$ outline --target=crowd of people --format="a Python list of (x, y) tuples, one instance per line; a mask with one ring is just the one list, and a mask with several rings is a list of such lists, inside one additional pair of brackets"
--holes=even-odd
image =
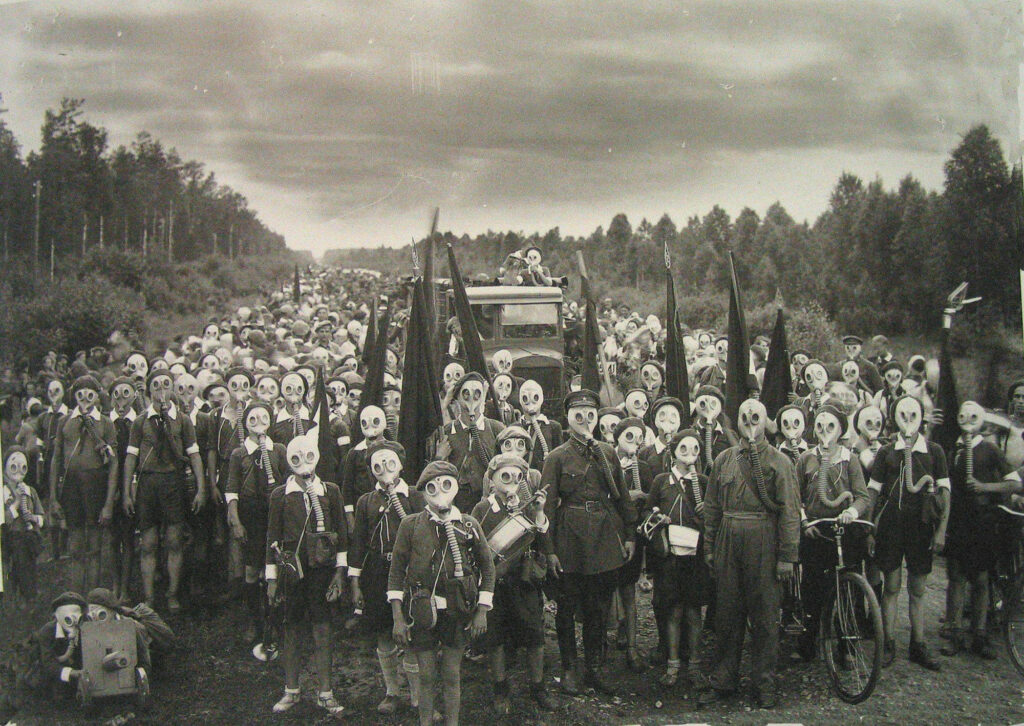
[[(896, 605), (906, 565), (911, 629), (909, 660), (931, 671), (942, 667), (927, 640), (922, 597), (936, 553), (945, 552), (950, 578), (942, 654), (995, 657), (987, 626), (989, 578), (1011, 539), (994, 505), (1020, 503), (1024, 380), (1011, 387), (1005, 415), (997, 416), (968, 400), (957, 412), (938, 409), (925, 357), (898, 360), (882, 335), (870, 340), (871, 358), (859, 336), (846, 335), (842, 360), (822, 360), (827, 351), (791, 350), (789, 402), (771, 416), (758, 396), (770, 350), (768, 337), (758, 336), (749, 350), (749, 397), (731, 419), (725, 412), (729, 337), (710, 330), (683, 331), (689, 390), (667, 394), (666, 322), (603, 302), (599, 314), (603, 391), (583, 389), (574, 337), (586, 307), (566, 299), (566, 391), (557, 416), (542, 404), (555, 393), (520, 375), (508, 350), (494, 353), (488, 371), (473, 370), (459, 324), (448, 324), (437, 383), (442, 424), (431, 434), (425, 461), (411, 461), (398, 438), (411, 303), (397, 281), (370, 273), (316, 267), (253, 307), (242, 307), (151, 356), (118, 342), (67, 358), (50, 353), (33, 371), (3, 371), (3, 561), (7, 595), (29, 604), (52, 588), (36, 576), (39, 561), (62, 562), (71, 591), (58, 595), (40, 654), (51, 687), (73, 686), (81, 668), (67, 644), (95, 604), (113, 611), (137, 596), (145, 607), (173, 616), (183, 609), (243, 603), (249, 619), (244, 637), (259, 660), (282, 659), (286, 687), (273, 712), (285, 712), (299, 702), (300, 644), (311, 624), (318, 707), (341, 714), (344, 696), (331, 690), (332, 617), (372, 632), (385, 692), (377, 710), (388, 715), (404, 707), (403, 679), (422, 723), (459, 721), (461, 664), (486, 653), (497, 713), (510, 712), (509, 668), (516, 650), (525, 648), (530, 697), (540, 710), (555, 707), (544, 674), (544, 611), (554, 610), (563, 692), (615, 694), (608, 644), (618, 640), (629, 669), (656, 668), (664, 688), (686, 682), (704, 705), (736, 694), (744, 639), (750, 644), (752, 692), (758, 706), (772, 709), (783, 597), (798, 580), (806, 612), (796, 656), (815, 659), (819, 612), (835, 565), (835, 549), (819, 519), (871, 520), (875, 533), (846, 530), (846, 565), (866, 569), (883, 606), (885, 665), (895, 658)], [(507, 262), (503, 283), (549, 285), (554, 281), (535, 247)], [(659, 645), (646, 657), (637, 648), (637, 592), (651, 590)], [(930, 430), (949, 416), (957, 417), (963, 435), (950, 451), (930, 439)], [(711, 670), (704, 668), (704, 622), (715, 633)], [(377, 359), (383, 362), (382, 386), (365, 387)], [(576, 623), (582, 624), (582, 662), (577, 653)]]

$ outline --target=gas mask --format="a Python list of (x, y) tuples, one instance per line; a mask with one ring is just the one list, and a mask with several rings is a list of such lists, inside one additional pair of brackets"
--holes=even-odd
[(638, 329), (638, 325), (635, 320), (630, 320), (626, 321), (625, 329), (627, 336), (631, 336), (635, 334)]
[(225, 370), (231, 367), (233, 359), (231, 351), (226, 348), (219, 348), (214, 354), (219, 363), (222, 370)]
[(359, 421), (360, 429), (364, 437), (368, 439), (375, 439), (381, 435), (385, 428), (386, 424), (386, 414), (380, 407), (372, 405), (363, 409), (359, 414)]
[(270, 366), (269, 362), (262, 358), (256, 358), (253, 363), (253, 369), (255, 373), (261, 374), (265, 373), (269, 370)]
[(666, 443), (671, 436), (679, 431), (681, 423), (681, 415), (678, 409), (673, 405), (662, 405), (658, 409), (655, 415), (654, 420), (655, 427), (659, 434)]
[(884, 372), (884, 380), (890, 391), (894, 392), (898, 391), (902, 382), (903, 376), (902, 372), (898, 369), (894, 368), (890, 368)]
[(738, 411), (739, 429), (745, 439), (751, 442), (758, 442), (764, 439), (765, 433), (765, 425), (767, 418), (767, 412), (764, 406), (760, 401), (753, 399), (748, 399), (741, 404)]
[(106, 622), (115, 619), (115, 613), (109, 609), (101, 605), (93, 603), (88, 604), (88, 611), (87, 616), (89, 621), (96, 622)]
[(653, 393), (661, 388), (663, 381), (663, 376), (657, 365), (645, 364), (640, 370), (641, 384), (646, 391)]
[(80, 389), (75, 394), (75, 400), (78, 408), (83, 415), (89, 414), (95, 406), (98, 399), (98, 394), (94, 391), (90, 389)]
[(477, 380), (471, 380), (463, 383), (458, 392), (458, 399), (470, 421), (475, 421), (481, 413), (484, 400), (484, 384)]
[(163, 373), (154, 377), (150, 380), (149, 387), (149, 394), (154, 404), (161, 406), (169, 402), (172, 388), (172, 381), (169, 373), (164, 375)]
[(458, 481), (453, 476), (445, 474), (430, 480), (424, 485), (424, 497), (427, 503), (438, 515), (445, 517), (450, 511), (455, 497), (459, 489)]
[(616, 441), (616, 445), (619, 451), (627, 457), (631, 458), (635, 456), (644, 440), (645, 436), (645, 431), (636, 426), (630, 426), (621, 432)]
[(310, 360), (313, 365), (322, 368), (327, 368), (329, 361), (329, 353), (324, 347), (319, 347), (314, 349), (310, 355)]
[(729, 344), (727, 340), (723, 339), (719, 339), (714, 345), (717, 358), (720, 364), (725, 365), (727, 361)]
[(8, 482), (15, 487), (21, 484), (27, 475), (28, 469), (27, 459), (24, 453), (17, 451), (7, 458), (4, 467), (4, 475)]
[(82, 608), (76, 604), (64, 604), (55, 609), (54, 614), (55, 621), (60, 625), (69, 639), (77, 635), (82, 615)]
[(802, 410), (795, 408), (791, 408), (782, 412), (779, 418), (779, 424), (780, 431), (784, 439), (788, 442), (798, 442), (803, 438), (806, 427), (806, 423), (804, 414)]
[(372, 454), (369, 462), (371, 471), (375, 479), (383, 485), (388, 486), (396, 482), (403, 468), (402, 463), (397, 453), (389, 449), (381, 449)]
[(230, 394), (226, 386), (220, 384), (210, 389), (208, 393), (208, 400), (212, 407), (219, 408), (225, 406), (230, 399)]
[(639, 418), (644, 418), (649, 408), (649, 401), (646, 394), (642, 391), (633, 390), (626, 394), (624, 403), (626, 411), (632, 416)]
[(582, 390), (582, 377), (579, 375), (574, 375), (570, 380), (570, 392)]
[(445, 367), (443, 373), (443, 387), (446, 392), (465, 374), (464, 367), (458, 363), (452, 362)]
[(290, 470), (298, 477), (308, 479), (314, 476), (315, 470), (320, 457), (318, 443), (314, 437), (306, 434), (295, 438), (287, 446), (287, 457)]
[(538, 266), (542, 263), (542, 258), (540, 252), (535, 249), (530, 249), (526, 254), (525, 258), (528, 264), (532, 266)]
[(398, 358), (394, 351), (387, 349), (385, 352), (385, 366), (388, 371), (397, 374), (398, 370)]
[(848, 360), (842, 364), (841, 370), (843, 381), (854, 388), (858, 385), (860, 377), (860, 368), (856, 361)]
[(175, 392), (181, 401), (187, 411), (191, 411), (198, 392), (198, 384), (196, 378), (190, 374), (186, 373), (180, 376), (176, 379), (174, 384)]
[(358, 386), (350, 387), (348, 393), (348, 399), (349, 407), (353, 409), (357, 409), (359, 405), (362, 392), (362, 388)]
[(823, 390), (828, 381), (828, 375), (826, 369), (820, 363), (812, 362), (804, 367), (803, 372), (803, 377), (806, 384), (811, 391)]
[(498, 374), (493, 379), (492, 384), (494, 392), (499, 402), (506, 402), (511, 395), (513, 384), (511, 377), (507, 374)]
[(245, 428), (248, 434), (258, 439), (266, 434), (270, 424), (270, 415), (267, 410), (261, 407), (257, 407), (248, 412), (244, 421)]
[(513, 465), (507, 465), (499, 468), (490, 475), (490, 483), (492, 487), (502, 494), (509, 507), (516, 508), (520, 505), (519, 493), (524, 477), (522, 469)]
[(710, 334), (706, 333), (700, 333), (697, 337), (698, 346), (703, 349), (708, 347), (712, 345), (712, 340)]
[(695, 438), (691, 436), (684, 436), (677, 444), (673, 453), (674, 459), (679, 462), (686, 468), (695, 467), (699, 459), (700, 453), (700, 442)]
[(280, 392), (286, 403), (296, 406), (301, 404), (304, 398), (306, 390), (306, 382), (304, 377), (298, 373), (292, 372), (287, 374), (281, 379)]
[(335, 407), (344, 406), (347, 402), (347, 387), (344, 381), (336, 380), (327, 384), (326, 387), (331, 396), (333, 403)]
[(216, 324), (211, 324), (206, 326), (203, 333), (203, 337), (205, 340), (216, 341), (218, 340), (220, 333), (219, 328)]
[(137, 353), (133, 353), (127, 357), (123, 371), (125, 375), (136, 380), (145, 380), (149, 372), (149, 367), (148, 362), (144, 356)]
[(858, 433), (869, 443), (876, 441), (881, 434), (883, 423), (883, 418), (881, 410), (875, 406), (867, 406), (861, 411), (857, 420), (858, 426)]
[(512, 369), (513, 362), (511, 353), (508, 350), (502, 349), (496, 351), (492, 358), (492, 363), (497, 374), (510, 374)]
[(126, 383), (121, 383), (114, 386), (111, 392), (112, 407), (119, 416), (124, 416), (131, 407), (136, 397), (136, 390), (130, 385)]
[(962, 432), (971, 436), (979, 434), (985, 422), (985, 409), (973, 401), (965, 401), (961, 406), (958, 415), (958, 424)]
[(256, 388), (256, 395), (257, 399), (263, 402), (271, 404), (277, 399), (280, 394), (280, 389), (278, 383), (273, 377), (266, 376), (259, 379)]
[(527, 439), (517, 436), (510, 436), (501, 441), (500, 448), (502, 453), (516, 454), (525, 460), (529, 456), (528, 445), (529, 443)]
[(841, 422), (830, 412), (826, 411), (817, 414), (814, 419), (814, 433), (820, 447), (824, 450), (830, 450), (833, 445), (838, 439), (842, 430)]
[(58, 380), (51, 380), (47, 387), (47, 397), (50, 403), (54, 408), (58, 408), (62, 405), (65, 392), (63, 384)]
[(531, 379), (524, 382), (521, 386), (519, 392), (519, 399), (522, 410), (529, 416), (534, 416), (540, 412), (544, 399), (544, 394), (542, 388), (539, 383)]
[(567, 416), (570, 430), (586, 440), (592, 438), (592, 432), (596, 423), (597, 415), (597, 409), (592, 406), (576, 406), (569, 409)]
[(695, 402), (697, 412), (703, 420), (706, 425), (713, 425), (717, 420), (722, 410), (722, 405), (717, 396), (711, 395), (702, 395), (697, 397)]
[(297, 372), (304, 380), (306, 384), (305, 388), (303, 392), (303, 397), (305, 397), (315, 384), (316, 377), (316, 373), (313, 369), (306, 367), (302, 367), (297, 370)]
[(200, 367), (206, 370), (215, 371), (220, 370), (220, 360), (214, 355), (211, 354), (203, 356), (201, 360)]
[(240, 375), (234, 375), (228, 379), (227, 384), (232, 398), (237, 405), (243, 405), (249, 398), (250, 383), (247, 377)]
[(920, 402), (916, 399), (905, 395), (897, 401), (894, 407), (896, 425), (903, 437), (908, 442), (913, 441), (920, 429), (922, 422), (923, 410)]
[(858, 344), (844, 344), (844, 348), (848, 359), (853, 359), (857, 358), (860, 354), (862, 350), (862, 345)]
[(617, 425), (623, 418), (616, 414), (606, 414), (600, 417), (598, 424), (601, 441), (611, 444), (615, 444), (614, 435), (614, 430)]

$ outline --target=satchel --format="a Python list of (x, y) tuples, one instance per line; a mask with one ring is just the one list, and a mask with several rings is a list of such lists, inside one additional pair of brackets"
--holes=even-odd
[(428, 630), (434, 628), (437, 622), (437, 611), (435, 601), (431, 591), (421, 586), (406, 591), (406, 614), (410, 625)]
[(319, 567), (334, 566), (336, 560), (338, 537), (336, 532), (327, 531), (310, 533), (307, 539), (307, 554), (310, 567)]
[(453, 613), (465, 615), (473, 614), (477, 606), (479, 590), (475, 574), (468, 574), (460, 577), (453, 576), (445, 582), (445, 594), (448, 610)]
[(532, 585), (538, 585), (543, 583), (547, 576), (548, 570), (547, 557), (541, 552), (534, 550), (530, 550), (523, 554), (520, 572), (520, 577), (522, 581)]

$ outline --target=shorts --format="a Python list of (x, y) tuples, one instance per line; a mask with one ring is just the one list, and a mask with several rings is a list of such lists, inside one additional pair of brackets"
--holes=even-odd
[(261, 569), (266, 560), (267, 532), (269, 509), (268, 503), (252, 497), (238, 499), (238, 516), (246, 532), (246, 539), (242, 544), (244, 565), (252, 568)]
[(437, 622), (434, 627), (429, 629), (413, 626), (410, 635), (410, 649), (414, 651), (421, 651), (435, 649), (439, 646), (447, 648), (463, 649), (468, 644), (469, 634), (466, 629), (469, 624), (470, 615), (452, 614), (448, 609), (437, 610)]
[(487, 613), (487, 633), (482, 637), (484, 647), (488, 649), (503, 646), (513, 652), (519, 647), (533, 648), (544, 643), (543, 598), (539, 588), (521, 580), (503, 580), (496, 583), (493, 599), (493, 607)]
[(665, 612), (677, 606), (688, 608), (699, 608), (706, 604), (712, 586), (708, 569), (704, 561), (702, 547), (696, 554), (687, 556), (667, 555), (663, 561), (659, 575), (654, 584), (652, 606), (656, 612)]
[(972, 510), (970, 519), (959, 517), (949, 523), (944, 553), (948, 560), (955, 560), (965, 574), (970, 575), (994, 571), (1006, 542), (999, 511), (993, 507), (977, 507)]
[(143, 532), (153, 527), (182, 524), (185, 520), (187, 511), (184, 480), (179, 472), (144, 472), (139, 475), (135, 503), (136, 516), (139, 530)]
[(304, 564), (304, 577), (299, 580), (288, 581), (285, 587), (284, 610), (285, 621), (289, 623), (322, 623), (330, 621), (332, 603), (327, 602), (327, 592), (335, 571), (334, 567), (309, 567)]
[(99, 526), (99, 517), (106, 501), (108, 474), (106, 470), (102, 469), (76, 470), (66, 472), (60, 497), (60, 502), (68, 528), (80, 528), (88, 526)]
[(921, 522), (920, 510), (915, 508), (910, 510), (895, 509), (890, 512), (885, 512), (879, 520), (877, 529), (874, 562), (882, 573), (889, 573), (898, 569), (905, 559), (908, 572), (912, 575), (927, 575), (932, 571), (933, 553), (931, 549), (933, 528)]

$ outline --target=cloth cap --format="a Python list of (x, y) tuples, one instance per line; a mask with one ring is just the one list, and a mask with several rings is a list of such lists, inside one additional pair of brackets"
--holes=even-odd
[(814, 414), (814, 420), (823, 413), (827, 413), (831, 414), (837, 418), (840, 424), (841, 429), (840, 438), (846, 435), (848, 427), (848, 417), (839, 410), (839, 408), (831, 404), (824, 404), (817, 409)]
[(89, 591), (85, 598), (88, 604), (94, 604), (113, 610), (123, 605), (123, 602), (115, 597), (111, 590), (102, 587), (96, 588)]
[(382, 450), (389, 450), (395, 452), (404, 464), (405, 458), (405, 450), (401, 443), (388, 440), (382, 438), (369, 445), (366, 450), (365, 458), (368, 468), (373, 454)]
[(437, 460), (429, 463), (425, 466), (418, 479), (416, 485), (416, 490), (422, 490), (428, 482), (438, 477), (447, 475), (458, 479), (458, 470), (452, 463), (442, 460)]
[(646, 427), (642, 419), (630, 416), (625, 418), (618, 422), (614, 428), (614, 436), (616, 441), (620, 435), (629, 428), (639, 428), (642, 432), (646, 432)]
[(598, 394), (587, 389), (581, 389), (576, 391), (572, 391), (565, 396), (564, 407), (566, 411), (574, 407), (591, 406), (589, 407), (600, 408), (600, 400)]
[(76, 592), (70, 591), (66, 591), (52, 600), (50, 606), (50, 610), (55, 610), (64, 605), (77, 605), (84, 609), (88, 608), (88, 604), (82, 596)]

